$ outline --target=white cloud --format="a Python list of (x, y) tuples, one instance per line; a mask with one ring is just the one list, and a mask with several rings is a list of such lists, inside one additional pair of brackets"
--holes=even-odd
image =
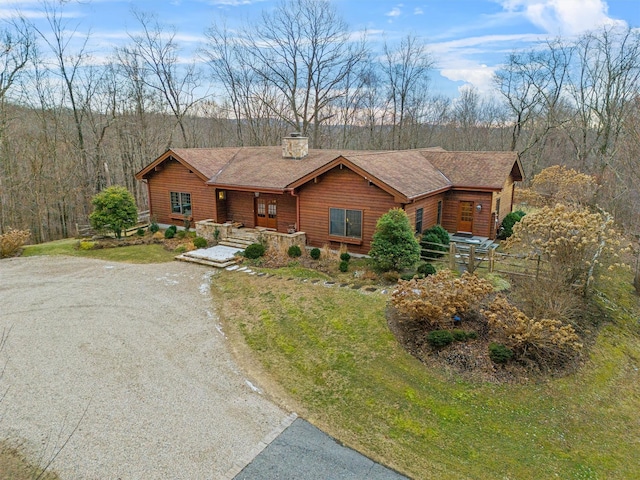
[(458, 67), (454, 68), (445, 68), (440, 70), (440, 74), (449, 80), (457, 82), (461, 81), (465, 83), (461, 88), (471, 85), (475, 88), (480, 95), (485, 96), (489, 96), (494, 92), (493, 79), (494, 73), (497, 67), (490, 67), (484, 64), (475, 63), (470, 61), (462, 61)]
[(392, 18), (399, 17), (401, 14), (401, 9), (398, 7), (391, 8), (393, 9), (384, 15)]
[(424, 12), (422, 8), (418, 7), (417, 6), (414, 10), (414, 15), (420, 15), (424, 14)]
[(624, 21), (614, 19), (608, 16), (608, 6), (604, 0), (497, 0), (508, 13), (517, 13), (539, 28), (552, 35), (574, 36), (607, 25), (627, 25)]

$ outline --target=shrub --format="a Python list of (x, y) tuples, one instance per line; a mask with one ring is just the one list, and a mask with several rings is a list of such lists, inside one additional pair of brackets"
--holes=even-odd
[(99, 230), (105, 230), (113, 232), (117, 238), (121, 238), (122, 231), (135, 225), (137, 221), (137, 209), (134, 197), (125, 187), (113, 186), (105, 189), (93, 197), (92, 202), (94, 209), (89, 218), (92, 228)]
[(340, 260), (343, 261), (347, 262), (351, 259), (351, 255), (347, 252), (342, 252), (340, 255)]
[(400, 275), (400, 279), (407, 281), (411, 280), (413, 279), (415, 275), (412, 273), (405, 273)]
[(503, 364), (509, 361), (513, 356), (513, 351), (504, 345), (502, 344), (493, 342), (488, 346), (489, 353), (489, 357), (493, 362)]
[(145, 229), (143, 228), (138, 228), (136, 234), (139, 236), (144, 236), (145, 234)]
[(471, 332), (466, 332), (466, 335), (467, 339), (470, 339), (474, 340), (478, 338), (478, 334), (474, 331), (469, 331)]
[(303, 254), (299, 245), (292, 245), (288, 248), (287, 253), (287, 255), (292, 258), (296, 258), (301, 256)]
[(499, 294), (484, 312), (491, 330), (504, 338), (506, 343), (512, 348), (519, 352), (522, 356), (530, 356), (538, 360), (564, 360), (574, 352), (582, 348), (582, 344), (578, 343), (579, 338), (571, 325), (564, 325), (558, 320), (529, 318), (517, 308), (509, 303), (504, 296)]
[(436, 269), (432, 264), (424, 262), (419, 265), (417, 269), (417, 273), (422, 276), (427, 276), (432, 275), (436, 273)]
[(414, 235), (413, 229), (405, 211), (401, 209), (392, 209), (378, 219), (375, 232), (373, 236), (369, 253), (376, 268), (382, 271), (397, 270), (413, 267), (420, 259), (420, 246)]
[(454, 339), (454, 337), (450, 331), (446, 330), (435, 330), (430, 332), (427, 336), (427, 340), (430, 345), (436, 348), (441, 348), (448, 345), (452, 343)]
[(461, 342), (466, 340), (467, 338), (467, 333), (464, 331), (460, 329), (453, 329), (451, 332), (454, 340), (457, 341)]
[(256, 259), (263, 256), (266, 250), (264, 245), (260, 243), (255, 243), (246, 247), (244, 254), (245, 257), (251, 259)]
[(524, 211), (519, 210), (510, 213), (505, 216), (499, 229), (498, 238), (501, 239), (506, 239), (510, 237), (513, 233), (513, 229), (514, 225), (522, 219), (525, 215)]
[(447, 252), (448, 247), (442, 244), (440, 237), (435, 233), (431, 232), (423, 235), (420, 242), (422, 257), (424, 258), (433, 259), (442, 257), (443, 253), (438, 252)]
[(339, 270), (342, 272), (347, 272), (349, 267), (349, 265), (348, 261), (344, 261), (344, 260), (339, 263)]
[(184, 245), (179, 245), (174, 249), (174, 253), (181, 254), (186, 252), (187, 251), (187, 247)]
[(155, 233), (159, 231), (159, 226), (156, 222), (152, 222), (149, 227), (149, 231), (152, 233)]
[(309, 253), (311, 258), (315, 260), (317, 260), (320, 258), (321, 254), (321, 250), (318, 248), (312, 248)]
[(7, 233), (0, 235), (0, 258), (11, 257), (17, 255), (30, 236), (30, 232), (27, 230), (20, 230), (10, 229)]
[(385, 281), (386, 282), (391, 283), (397, 283), (400, 277), (398, 272), (394, 271), (388, 271), (384, 273), (383, 272), (382, 277)]
[(408, 317), (412, 321), (424, 322), (442, 327), (451, 326), (453, 316), (476, 309), (481, 300), (494, 291), (490, 282), (467, 272), (457, 279), (450, 270), (440, 270), (436, 274), (428, 276), (422, 279), (416, 279), (409, 281), (400, 281), (391, 298), (391, 302), (401, 315)]
[(206, 248), (208, 244), (207, 240), (204, 238), (199, 236), (195, 238), (194, 237), (193, 243), (196, 248)]
[(448, 232), (440, 225), (434, 225), (428, 229), (423, 232), (423, 235), (434, 234), (439, 239), (439, 243), (443, 245), (449, 245), (450, 241), (450, 237)]
[(184, 239), (187, 235), (187, 232), (185, 230), (181, 230), (176, 232), (176, 236), (180, 239)]
[(79, 242), (78, 246), (79, 250), (81, 250), (85, 251), (94, 249), (96, 245), (95, 242), (89, 241), (84, 241), (84, 240)]
[(177, 229), (173, 226), (170, 226), (170, 227), (166, 229), (164, 235), (165, 239), (171, 239), (175, 237)]

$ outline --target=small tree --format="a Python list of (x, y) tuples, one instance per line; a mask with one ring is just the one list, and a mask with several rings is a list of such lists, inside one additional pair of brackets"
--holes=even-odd
[(380, 217), (376, 225), (376, 230), (373, 237), (369, 254), (377, 268), (383, 271), (398, 270), (412, 266), (420, 260), (420, 246), (415, 237), (407, 215), (402, 209), (393, 209)]
[(122, 231), (135, 225), (137, 221), (137, 209), (133, 195), (124, 187), (117, 186), (113, 186), (105, 189), (93, 197), (92, 202), (94, 209), (89, 218), (92, 228), (99, 230), (105, 230), (113, 232), (117, 238), (121, 238)]

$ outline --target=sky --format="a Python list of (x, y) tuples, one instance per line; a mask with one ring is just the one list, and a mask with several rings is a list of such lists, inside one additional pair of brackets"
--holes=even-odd
[[(617, 25), (640, 28), (640, 0), (405, 0), (400, 2), (389, 0), (332, 0), (339, 14), (344, 18), (353, 32), (366, 32), (374, 50), (379, 50), (384, 41), (392, 44), (408, 34), (416, 35), (424, 41), (435, 62), (435, 69), (432, 76), (432, 89), (436, 92), (455, 97), (462, 87), (472, 85), (481, 95), (490, 93), (492, 74), (511, 52), (533, 46), (539, 42), (561, 36), (567, 39), (607, 25)], [(279, 0), (70, 0), (63, 9), (68, 25), (81, 33), (91, 31), (90, 48), (97, 57), (128, 41), (128, 33), (135, 33), (136, 25), (131, 13), (132, 8), (145, 12), (155, 13), (163, 24), (175, 26), (177, 38), (185, 53), (193, 51), (204, 39), (203, 33), (212, 22), (224, 19), (231, 28), (260, 15), (263, 9), (271, 9)], [(12, 17), (17, 10), (40, 26), (45, 26), (40, 0), (0, 0), (0, 19)]]

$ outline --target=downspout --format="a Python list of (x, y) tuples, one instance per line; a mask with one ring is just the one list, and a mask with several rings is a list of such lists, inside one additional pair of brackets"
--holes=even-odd
[(299, 195), (300, 194), (296, 193), (295, 188), (294, 188), (290, 190), (290, 194), (295, 198), (296, 198), (296, 231), (299, 231), (300, 227), (300, 212)]

